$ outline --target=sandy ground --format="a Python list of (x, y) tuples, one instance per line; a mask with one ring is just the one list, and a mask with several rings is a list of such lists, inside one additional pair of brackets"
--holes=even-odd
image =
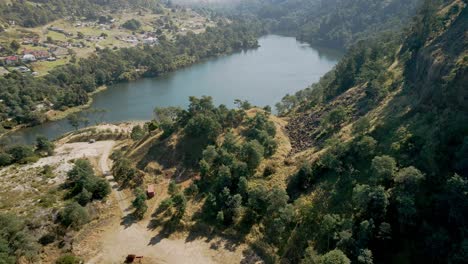
[(57, 176), (54, 180), (58, 183), (63, 183), (66, 178), (66, 174), (73, 166), (73, 161), (81, 158), (96, 159), (104, 155), (108, 155), (115, 143), (114, 141), (100, 141), (91, 144), (87, 142), (68, 143), (58, 146), (55, 150), (54, 155), (49, 157), (43, 158), (33, 164), (25, 166), (24, 169), (28, 169), (33, 168), (42, 167), (46, 165), (52, 166), (56, 166), (55, 172)]
[(224, 263), (240, 263), (244, 258), (243, 253), (247, 246), (234, 246), (227, 241), (219, 238), (209, 239), (204, 238), (188, 239), (188, 235), (181, 235), (176, 238), (172, 237), (166, 238), (159, 234), (160, 230), (150, 228), (150, 216), (137, 223), (127, 220), (132, 212), (131, 203), (132, 197), (120, 189), (110, 173), (111, 164), (108, 158), (112, 150), (113, 142), (101, 142), (99, 168), (110, 182), (113, 190), (113, 201), (119, 205), (115, 207), (121, 210), (101, 228), (97, 228), (95, 232), (75, 244), (76, 253), (85, 257), (87, 263), (92, 264), (123, 263), (127, 254), (134, 254), (144, 257), (143, 263), (191, 263), (195, 264)]

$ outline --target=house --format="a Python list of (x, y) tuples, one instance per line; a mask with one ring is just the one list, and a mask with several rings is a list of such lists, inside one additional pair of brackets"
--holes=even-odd
[(15, 70), (17, 70), (22, 73), (30, 72), (30, 69), (24, 66), (18, 66), (20, 67), (16, 67)]
[(37, 51), (32, 51), (34, 52), (30, 53), (36, 57), (36, 59), (40, 60), (44, 60), (48, 58), (49, 56), (49, 52), (44, 50), (35, 50)]
[(15, 64), (19, 62), (19, 57), (15, 55), (11, 56), (7, 56), (5, 59), (5, 63), (6, 65), (10, 65)]
[(32, 62), (36, 61), (36, 57), (34, 55), (30, 54), (27, 54), (22, 57), (22, 61), (26, 63), (28, 62)]
[(34, 56), (36, 60), (44, 60), (48, 58), (49, 56), (49, 52), (45, 50), (26, 50), (26, 48), (23, 52), (24, 55), (32, 55)]
[(147, 197), (150, 199), (154, 197), (155, 195), (154, 185), (148, 185), (147, 190)]

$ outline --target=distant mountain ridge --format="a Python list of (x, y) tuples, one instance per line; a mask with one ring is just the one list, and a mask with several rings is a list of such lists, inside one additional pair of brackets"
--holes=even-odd
[(409, 22), (410, 18), (414, 15), (421, 1), (417, 0), (391, 0), (387, 1), (375, 0), (359, 0), (353, 1), (343, 0), (247, 0), (240, 3), (237, 8), (240, 13), (252, 13), (264, 20), (269, 22), (272, 30), (295, 36), (301, 40), (320, 45), (341, 48), (348, 48), (359, 40), (367, 38), (383, 31), (400, 29)]
[(25, 1), (13, 0), (0, 2), (0, 20), (4, 23), (14, 23), (26, 27), (33, 27), (46, 24), (60, 18), (67, 16), (85, 17), (90, 19), (97, 18), (103, 10), (119, 9), (132, 7), (157, 8), (159, 4), (160, 0), (131, 0), (127, 1), (123, 0), (52, 0), (37, 0)]

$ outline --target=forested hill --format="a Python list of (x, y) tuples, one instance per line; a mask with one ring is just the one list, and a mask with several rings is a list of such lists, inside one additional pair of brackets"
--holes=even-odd
[[(289, 181), (288, 192), (295, 199), (313, 193), (314, 197), (310, 207), (303, 212), (289, 239), (279, 246), (284, 258), (298, 260), (304, 257), (303, 263), (314, 263), (323, 254), (336, 248), (352, 260), (362, 263), (400, 263), (465, 263), (468, 258), (467, 244), (468, 192), (468, 39), (466, 34), (468, 25), (468, 12), (465, 1), (453, 0), (449, 1), (427, 1), (402, 41), (390, 37), (354, 47), (332, 72), (311, 88), (300, 92), (294, 96), (287, 96), (278, 107), (291, 118), (288, 128), (295, 154), (310, 150), (320, 154), (318, 158), (309, 159)], [(340, 252), (336, 251), (332, 255), (344, 259)]]
[(149, 8), (156, 11), (160, 8), (158, 0), (132, 0), (128, 1), (124, 0), (33, 0), (29, 1), (17, 0), (11, 1), (0, 1), (0, 22), (5, 23), (10, 23), (14, 22), (19, 25), (27, 27), (33, 27), (45, 24), (66, 16), (84, 17), (88, 19), (95, 19), (100, 15), (102, 10), (121, 9), (131, 7), (140, 7)]
[(251, 13), (260, 18), (269, 21), (273, 31), (295, 35), (301, 40), (315, 44), (346, 48), (360, 40), (387, 30), (397, 30), (408, 23), (410, 19), (414, 14), (421, 0), (391, 0), (387, 1), (377, 0), (358, 0), (354, 1), (344, 0), (245, 0), (237, 8), (242, 14)]
[(287, 118), (282, 119), (270, 114), (270, 108), (254, 109), (246, 102), (238, 102), (240, 109), (228, 109), (224, 106), (215, 107), (210, 97), (191, 98), (187, 111), (175, 108), (156, 109), (158, 120), (147, 124), (146, 128), (133, 129), (134, 141), (115, 155), (114, 175), (124, 185), (144, 186), (148, 181), (131, 172), (139, 171), (151, 180), (152, 174), (176, 168), (180, 173), (168, 187), (169, 197), (162, 202), (160, 208), (152, 217), (170, 233), (176, 230), (213, 230), (231, 236), (251, 245), (266, 263), (338, 264), (361, 263), (465, 263), (468, 258), (467, 222), (468, 216), (468, 104), (467, 76), (468, 56), (468, 11), (464, 0), (426, 0), (406, 32), (399, 34), (385, 34), (379, 38), (360, 42), (351, 48), (339, 64), (318, 83), (294, 95), (286, 96), (278, 106), (279, 113)]

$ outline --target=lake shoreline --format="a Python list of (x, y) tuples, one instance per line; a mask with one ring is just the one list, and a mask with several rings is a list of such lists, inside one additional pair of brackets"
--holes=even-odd
[[(341, 58), (341, 54), (334, 52), (326, 53), (307, 44), (298, 41), (294, 38), (277, 35), (267, 35), (259, 39), (260, 48), (254, 49), (248, 49), (200, 60), (194, 63), (170, 72), (156, 76), (147, 76), (129, 81), (114, 83), (106, 89), (93, 94), (92, 99), (87, 105), (73, 108), (63, 113), (55, 114), (46, 122), (39, 125), (18, 130), (0, 139), (7, 145), (13, 143), (34, 144), (35, 138), (40, 134), (50, 139), (54, 139), (74, 129), (66, 119), (69, 114), (74, 113), (82, 119), (80, 126), (91, 124), (112, 123), (117, 123), (135, 120), (147, 120), (152, 118), (155, 107), (163, 108), (173, 106), (185, 108), (189, 105), (189, 97), (193, 96), (197, 97), (208, 96), (212, 97), (215, 105), (222, 104), (229, 108), (236, 107), (234, 100), (239, 99), (248, 101), (252, 104), (261, 107), (268, 105), (273, 106), (287, 94), (293, 94), (307, 87), (316, 82), (327, 72), (332, 69)], [(85, 108), (102, 109), (106, 111), (89, 111)]]
[[(81, 112), (86, 109), (90, 108), (94, 100), (93, 96), (108, 89), (107, 85), (103, 85), (99, 87), (94, 91), (88, 94), (89, 98), (86, 104), (73, 107), (69, 108), (66, 110), (50, 110), (44, 114), (46, 118), (45, 121), (40, 123), (39, 125), (47, 123), (61, 120), (67, 118), (69, 115)], [(37, 125), (30, 126), (23, 124), (19, 124), (21, 125), (17, 125), (10, 129), (5, 129), (6, 131), (0, 134), (0, 140), (5, 137), (20, 130), (25, 128), (37, 126)]]
[(90, 108), (94, 100), (93, 96), (108, 89), (108, 85), (103, 85), (99, 87), (94, 91), (88, 94), (89, 98), (87, 103), (86, 104), (73, 107), (67, 109), (62, 111), (63, 110), (49, 110), (49, 111), (45, 113), (46, 117), (46, 121), (43, 123), (57, 121), (66, 118), (70, 115), (76, 113), (78, 113), (86, 109)]

